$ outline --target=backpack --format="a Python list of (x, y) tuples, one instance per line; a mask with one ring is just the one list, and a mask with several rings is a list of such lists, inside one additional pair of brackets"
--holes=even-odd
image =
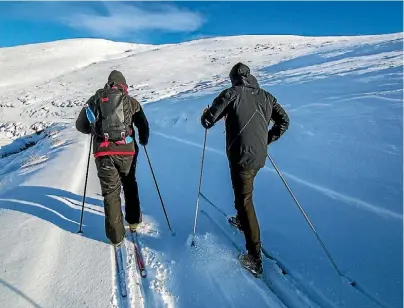
[(109, 141), (121, 143), (127, 143), (128, 140), (132, 131), (130, 128), (129, 124), (125, 123), (124, 104), (125, 98), (125, 94), (118, 89), (116, 87), (101, 90), (95, 102), (94, 109), (94, 130), (96, 135), (106, 141)]

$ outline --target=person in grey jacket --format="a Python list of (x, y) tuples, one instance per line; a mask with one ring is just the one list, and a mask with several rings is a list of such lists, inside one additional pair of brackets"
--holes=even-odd
[[(224, 90), (215, 98), (211, 107), (205, 108), (201, 117), (201, 124), (205, 129), (209, 129), (221, 119), (225, 117), (226, 137), (226, 147), (235, 199), (236, 216), (230, 218), (229, 222), (239, 228), (245, 235), (247, 254), (240, 255), (240, 262), (251, 271), (258, 274), (262, 273), (262, 265), (260, 231), (253, 203), (253, 188), (254, 180), (259, 170), (264, 167), (267, 154), (267, 146), (281, 137), (289, 127), (289, 118), (286, 112), (273, 95), (260, 88), (256, 79), (250, 72), (249, 67), (242, 63), (237, 63), (231, 70), (229, 76), (233, 86)], [(275, 123), (268, 132), (268, 127), (271, 121)]]

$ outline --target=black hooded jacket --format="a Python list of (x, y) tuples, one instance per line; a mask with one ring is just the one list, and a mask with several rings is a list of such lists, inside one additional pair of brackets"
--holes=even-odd
[[(289, 119), (287, 114), (273, 95), (260, 88), (256, 78), (250, 74), (250, 69), (242, 63), (238, 63), (232, 69), (229, 75), (233, 86), (221, 92), (219, 96), (214, 99), (212, 106), (204, 111), (201, 120), (202, 124), (205, 128), (209, 128), (222, 118), (225, 117), (226, 134), (226, 143), (227, 155), (231, 166), (238, 167), (244, 169), (255, 169), (262, 168), (265, 164), (268, 144), (278, 139), (287, 129), (289, 125)], [(268, 132), (268, 127), (271, 120), (275, 123)]]
[[(123, 106), (125, 118), (125, 123), (131, 128), (135, 125), (138, 130), (138, 136), (140, 144), (145, 145), (148, 143), (149, 133), (149, 125), (147, 119), (139, 102), (134, 98), (127, 94), (127, 86), (126, 81), (121, 72), (115, 70), (110, 73), (104, 89), (97, 90), (95, 94), (88, 99), (87, 104), (93, 111), (96, 110), (95, 105), (99, 99), (103, 90), (107, 89), (116, 88), (116, 91), (121, 91), (124, 96)], [(95, 156), (112, 155), (134, 155), (138, 147), (135, 140), (135, 133), (132, 131), (133, 142), (126, 144), (116, 144), (110, 141), (107, 145), (103, 144), (103, 138), (99, 136), (95, 135), (93, 145), (93, 152)], [(86, 114), (85, 108), (83, 108), (80, 113), (76, 121), (76, 129), (82, 133), (87, 134), (93, 133), (92, 132), (91, 126)]]

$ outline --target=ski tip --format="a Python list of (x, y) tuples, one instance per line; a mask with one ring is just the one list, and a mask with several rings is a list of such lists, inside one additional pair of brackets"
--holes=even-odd
[(255, 277), (255, 278), (262, 279), (264, 278), (264, 272), (261, 272), (259, 273), (248, 268), (244, 266), (243, 267), (246, 271), (248, 273)]

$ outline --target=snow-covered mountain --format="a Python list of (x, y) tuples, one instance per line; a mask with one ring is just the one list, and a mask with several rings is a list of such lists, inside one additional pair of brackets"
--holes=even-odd
[[(6, 307), (358, 307), (401, 307), (403, 299), (402, 173), (403, 151), (403, 33), (373, 36), (337, 37), (258, 36), (219, 37), (171, 45), (140, 45), (92, 39), (77, 39), (0, 49), (0, 195), (1, 249), (0, 298)], [(273, 94), (289, 113), (291, 125), (285, 136), (269, 147), (269, 151), (308, 214), (342, 272), (358, 283), (354, 288), (338, 275), (269, 162), (257, 176), (254, 200), (261, 228), (263, 245), (287, 270), (287, 275), (282, 275), (279, 265), (267, 259), (264, 266), (272, 285), (272, 290), (239, 267), (236, 258), (236, 251), (221, 229), (243, 247), (243, 237), (228, 227), (223, 217), (203, 198), (199, 205), (209, 216), (199, 215), (197, 230), (197, 250), (190, 247), (204, 132), (199, 120), (202, 109), (229, 83), (228, 74), (232, 66), (240, 61), (249, 65), (261, 86)], [(140, 153), (137, 174), (145, 221), (140, 240), (149, 276), (144, 280), (137, 275), (133, 247), (128, 236), (125, 253), (128, 298), (120, 298), (112, 249), (104, 236), (102, 197), (93, 159), (91, 163), (84, 219), (84, 234), (77, 235), (88, 152), (89, 138), (74, 130), (74, 122), (81, 107), (94, 92), (105, 84), (109, 72), (115, 68), (123, 72), (129, 85), (129, 92), (142, 103), (151, 126), (150, 142), (147, 147), (170, 220), (176, 233), (175, 237), (170, 235), (144, 152)], [(223, 123), (218, 123), (208, 134), (202, 189), (203, 195), (227, 214), (234, 214), (233, 198), (224, 146)]]

